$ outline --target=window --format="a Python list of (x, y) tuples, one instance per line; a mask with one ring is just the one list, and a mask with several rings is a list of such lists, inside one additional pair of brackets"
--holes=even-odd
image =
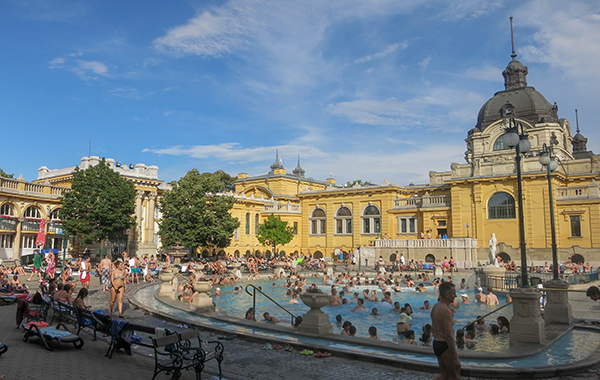
[(259, 234), (259, 230), (260, 220), (259, 214), (255, 214), (255, 235), (257, 235)]
[(379, 208), (376, 206), (371, 204), (364, 208), (362, 217), (363, 221), (363, 229), (362, 234), (381, 234), (381, 214)]
[(352, 213), (350, 209), (345, 206), (341, 206), (338, 210), (336, 214), (335, 220), (336, 228), (336, 234), (352, 234)]
[(236, 228), (234, 232), (234, 238), (235, 240), (239, 240), (239, 228)]
[(56, 220), (60, 221), (60, 209), (56, 209), (51, 212), (50, 217), (51, 220)]
[(510, 219), (515, 218), (515, 204), (514, 199), (509, 193), (500, 192), (493, 195), (490, 199), (488, 203), (488, 219)]
[(293, 225), (293, 231), (294, 235), (297, 235), (298, 233), (298, 222), (294, 222)]
[(246, 218), (245, 231), (246, 235), (249, 235), (250, 233), (250, 227), (251, 229), (250, 222), (250, 214), (248, 213), (246, 214)]
[(494, 143), (493, 148), (494, 152), (495, 151), (505, 150), (512, 149), (506, 144), (505, 139), (506, 134), (504, 134), (499, 137), (498, 137)]
[(42, 215), (40, 209), (35, 206), (29, 206), (25, 211), (24, 217), (26, 218), (37, 219), (41, 219), (42, 217)]
[(580, 215), (570, 216), (571, 232), (571, 237), (581, 237), (581, 226), (580, 224), (581, 220)]
[(34, 234), (23, 234), (22, 239), (22, 248), (33, 248), (37, 247), (35, 245), (36, 235)]
[(12, 205), (11, 205), (8, 203), (4, 203), (0, 208), (0, 215), (10, 216), (14, 216), (14, 211)]
[(399, 229), (398, 233), (401, 234), (415, 234), (417, 231), (417, 218), (413, 216), (411, 217), (398, 217), (399, 223)]
[(320, 207), (316, 207), (313, 211), (310, 218), (311, 232), (309, 233), (316, 235), (326, 235), (326, 214), (324, 210)]
[(0, 234), (0, 248), (13, 248), (14, 241), (15, 235), (13, 234)]

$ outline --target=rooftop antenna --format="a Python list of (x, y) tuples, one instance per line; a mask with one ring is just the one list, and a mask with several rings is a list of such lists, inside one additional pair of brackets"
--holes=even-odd
[(575, 109), (576, 117), (576, 124), (577, 128), (576, 132), (578, 133), (580, 132), (578, 118), (578, 109)]
[(332, 167), (330, 164), (330, 178), (333, 178)]
[(90, 137), (89, 146), (88, 158), (91, 157), (91, 152), (92, 140)]
[(300, 156), (298, 153), (298, 166), (300, 166)]
[(514, 61), (517, 56), (517, 55), (515, 51), (514, 35), (513, 26), (513, 16), (510, 16), (509, 18), (510, 20), (511, 34), (512, 52), (511, 56)]

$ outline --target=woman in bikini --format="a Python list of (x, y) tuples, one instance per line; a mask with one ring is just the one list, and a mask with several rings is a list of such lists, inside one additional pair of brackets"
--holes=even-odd
[(84, 300), (88, 295), (88, 289), (84, 288), (82, 288), (73, 302), (73, 306), (77, 307), (81, 309), (85, 309), (87, 308), (85, 304)]
[(47, 266), (46, 273), (50, 279), (54, 279), (55, 277), (55, 269), (56, 261), (55, 263), (54, 253), (50, 252), (46, 261), (47, 261)]
[(110, 312), (111, 316), (113, 314), (114, 304), (116, 299), (119, 313), (119, 318), (123, 318), (123, 297), (126, 290), (126, 284), (125, 279), (126, 273), (123, 268), (121, 260), (116, 260), (114, 264), (115, 266), (111, 274), (111, 291)]

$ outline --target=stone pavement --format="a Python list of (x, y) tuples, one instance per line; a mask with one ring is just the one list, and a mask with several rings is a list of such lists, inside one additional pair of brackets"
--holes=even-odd
[[(128, 356), (121, 352), (114, 353), (112, 360), (104, 357), (108, 346), (108, 339), (99, 337), (98, 341), (93, 341), (90, 334), (82, 332), (85, 344), (81, 351), (68, 344), (63, 344), (52, 352), (46, 350), (32, 338), (26, 343), (22, 341), (23, 331), (15, 328), (16, 305), (14, 305), (0, 307), (0, 340), (8, 345), (9, 351), (0, 357), (0, 374), (7, 373), (6, 379), (33, 380), (44, 379), (151, 379), (153, 372), (153, 358), (150, 350), (143, 348), (134, 349), (134, 356)], [(228, 380), (255, 379), (283, 379), (287, 380), (324, 379), (357, 379), (361, 378), (384, 379), (432, 379), (436, 374), (407, 370), (387, 365), (334, 356), (322, 359), (300, 355), (299, 351), (287, 352), (283, 350), (261, 350), (263, 343), (239, 339), (224, 341), (225, 349), (225, 358), (223, 362), (223, 377)], [(584, 293), (571, 293), (571, 300), (576, 318), (600, 320), (600, 306), (586, 298)], [(126, 319), (136, 323), (164, 327), (175, 330), (183, 330), (172, 323), (155, 318), (133, 307), (126, 307), (125, 314)], [(93, 310), (102, 309), (108, 312), (109, 293), (101, 291), (97, 278), (93, 278), (90, 297), (87, 302)], [(567, 380), (586, 379), (598, 379), (597, 373), (600, 367), (592, 371), (567, 377), (560, 377)], [(217, 369), (216, 363), (210, 362), (203, 373), (203, 379), (216, 379)], [(183, 374), (182, 379), (195, 379), (193, 371), (188, 371)], [(209, 330), (202, 333), (204, 339), (209, 339)], [(158, 379), (168, 379), (166, 375), (159, 375)]]

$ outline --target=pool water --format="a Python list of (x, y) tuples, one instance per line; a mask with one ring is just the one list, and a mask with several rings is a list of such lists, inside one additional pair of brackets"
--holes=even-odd
[[(344, 344), (324, 339), (313, 338), (265, 330), (260, 327), (265, 325), (258, 322), (255, 328), (220, 321), (172, 308), (156, 299), (154, 294), (159, 284), (139, 289), (134, 295), (137, 300), (147, 306), (178, 319), (190, 321), (206, 326), (230, 330), (233, 333), (240, 333), (261, 335), (267, 339), (271, 338), (311, 345), (318, 345), (358, 352), (385, 356), (393, 358), (428, 363), (437, 363), (434, 355), (401, 352), (387, 349), (369, 346)], [(551, 346), (539, 354), (532, 356), (509, 360), (503, 359), (495, 359), (492, 354), (487, 360), (471, 359), (461, 359), (463, 366), (484, 367), (507, 367), (520, 368), (554, 366), (562, 365), (586, 358), (600, 346), (600, 334), (595, 331), (575, 329), (566, 334)], [(227, 314), (234, 315), (231, 310), (243, 310), (242, 317), (246, 309), (252, 305), (251, 297), (244, 292), (232, 295), (225, 293), (221, 298), (215, 297), (221, 310), (226, 307), (230, 310)], [(484, 334), (477, 337), (478, 345), (483, 344), (486, 339), (491, 342), (498, 343), (497, 337), (508, 344), (508, 334), (496, 336), (489, 334)], [(465, 315), (469, 313), (483, 311), (484, 306), (475, 306), (462, 308)], [(291, 305), (293, 309), (302, 312), (307, 311), (308, 307), (301, 305)], [(500, 349), (493, 347), (489, 351), (500, 351)], [(230, 287), (220, 287), (223, 292)], [(231, 301), (230, 305), (226, 305), (225, 301)], [(417, 297), (426, 295), (412, 294)], [(338, 307), (334, 310), (339, 310), (344, 307)], [(421, 312), (424, 318), (425, 312)]]
[[(341, 332), (341, 323), (336, 322), (336, 315), (340, 314), (343, 321), (350, 321), (357, 329), (357, 336), (368, 337), (368, 330), (370, 326), (375, 326), (381, 340), (392, 341), (398, 337), (396, 327), (399, 317), (399, 313), (389, 311), (394, 307), (386, 302), (377, 302), (365, 300), (366, 309), (354, 312), (350, 311), (358, 304), (351, 294), (343, 296), (349, 301), (346, 305), (322, 307), (322, 311), (328, 314), (335, 333)], [(412, 289), (404, 289), (401, 293), (391, 292), (393, 302), (399, 301), (402, 307), (406, 303), (410, 304), (413, 310), (412, 321), (417, 340), (421, 337), (423, 324), (431, 324), (430, 310), (420, 310), (426, 300), (433, 306), (437, 301), (437, 294), (432, 287), (426, 287), (429, 292), (423, 293), (416, 292)], [(213, 299), (221, 313), (235, 317), (243, 318), (248, 308), (252, 307), (252, 298), (244, 291), (233, 294), (234, 286), (221, 286), (221, 296)], [(291, 297), (287, 296), (283, 281), (277, 281), (273, 287), (274, 281), (254, 281), (253, 285), (262, 287), (263, 291), (295, 315), (303, 315), (310, 309), (299, 300), (300, 304), (290, 304)], [(455, 328), (458, 329), (475, 320), (477, 316), (486, 314), (496, 308), (477, 303), (473, 303), (466, 305), (460, 305), (455, 315)], [(290, 324), (291, 316), (257, 292), (256, 318), (261, 321), (263, 313), (267, 312), (281, 320), (283, 324)], [(484, 339), (491, 334), (486, 334), (474, 350), (496, 351), (508, 348), (508, 338), (503, 334)], [(503, 315), (510, 319), (512, 315), (512, 306), (508, 306), (498, 313), (486, 318), (486, 323), (495, 323), (498, 316)], [(376, 286), (359, 286), (352, 290), (362, 293), (363, 289), (376, 290)], [(318, 285), (323, 292), (329, 293), (332, 285)], [(378, 316), (371, 315), (372, 308), (378, 308)], [(474, 300), (474, 291), (468, 291), (470, 300)], [(383, 296), (381, 290), (377, 290), (377, 296), (380, 300)]]

